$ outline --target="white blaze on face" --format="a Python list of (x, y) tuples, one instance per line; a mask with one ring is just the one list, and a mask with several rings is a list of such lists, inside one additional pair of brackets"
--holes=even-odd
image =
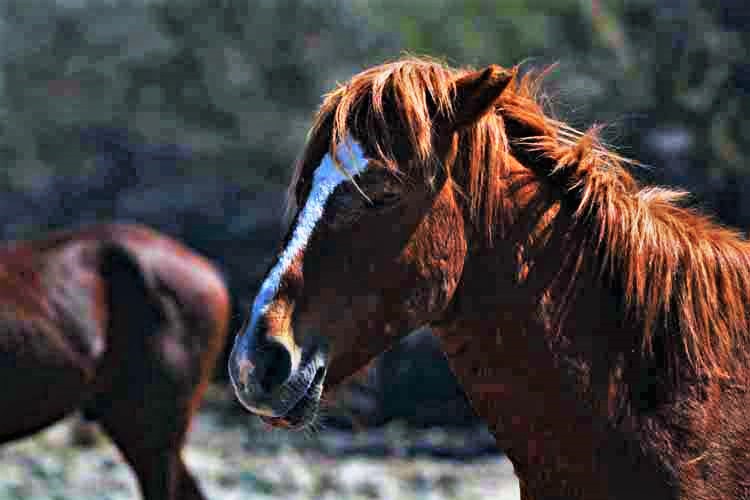
[[(265, 313), (278, 290), (281, 279), (300, 251), (305, 248), (318, 222), (321, 218), (327, 201), (337, 187), (344, 182), (350, 182), (350, 178), (337, 168), (329, 152), (327, 153), (314, 173), (312, 187), (305, 204), (297, 219), (292, 235), (274, 267), (270, 271), (263, 283), (253, 305), (249, 332), (253, 332), (255, 325), (260, 317)], [(337, 156), (339, 160), (339, 164), (352, 178), (366, 169), (367, 165), (362, 146), (349, 136), (345, 141), (337, 147)]]

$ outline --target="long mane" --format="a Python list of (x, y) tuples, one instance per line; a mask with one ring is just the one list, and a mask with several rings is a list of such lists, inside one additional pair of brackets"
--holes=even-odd
[[(627, 168), (630, 161), (607, 149), (598, 138), (597, 126), (583, 133), (552, 117), (543, 108), (540, 91), (545, 72), (521, 76), (515, 67), (513, 80), (497, 101), (495, 110), (459, 134), (459, 154), (449, 175), (464, 190), (472, 218), (490, 244), (501, 231), (500, 222), (506, 200), (503, 196), (510, 156), (534, 172), (540, 182), (556, 187), (566, 201), (582, 242), (570, 248), (574, 262), (597, 261), (600, 277), (615, 277), (622, 287), (624, 307), (642, 323), (640, 342), (643, 353), (650, 353), (658, 335), (669, 335), (667, 325), (677, 329), (680, 341), (663, 343), (679, 351), (697, 373), (725, 376), (738, 351), (749, 344), (750, 318), (746, 312), (750, 297), (750, 246), (740, 234), (681, 204), (687, 192), (641, 186)], [(412, 167), (399, 163), (398, 152), (407, 150), (429, 180), (441, 168), (431, 144), (437, 114), (451, 115), (456, 80), (472, 68), (453, 69), (436, 60), (408, 57), (368, 69), (326, 95), (314, 121), (308, 141), (289, 188), (292, 206), (308, 182), (318, 160), (348, 134), (366, 138), (370, 153), (395, 172)]]

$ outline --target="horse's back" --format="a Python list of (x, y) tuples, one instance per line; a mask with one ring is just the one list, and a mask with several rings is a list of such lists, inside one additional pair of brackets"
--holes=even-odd
[(79, 230), (54, 233), (44, 240), (35, 243), (35, 247), (45, 252), (74, 245), (95, 246), (97, 256), (90, 262), (96, 262), (98, 273), (108, 264), (104, 262), (110, 254), (106, 249), (117, 245), (132, 258), (137, 269), (143, 276), (147, 286), (153, 287), (156, 292), (162, 291), (172, 294), (188, 315), (192, 314), (214, 322), (217, 330), (225, 329), (228, 320), (230, 299), (223, 279), (216, 267), (205, 258), (174, 239), (147, 226), (129, 223), (113, 223), (90, 226)]

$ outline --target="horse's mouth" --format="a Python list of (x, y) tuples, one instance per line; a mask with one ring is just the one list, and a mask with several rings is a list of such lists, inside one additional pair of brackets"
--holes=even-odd
[(325, 366), (320, 366), (317, 370), (310, 384), (299, 399), (283, 416), (275, 417), (260, 416), (260, 419), (271, 426), (291, 430), (300, 430), (308, 427), (314, 423), (318, 413), (326, 370)]

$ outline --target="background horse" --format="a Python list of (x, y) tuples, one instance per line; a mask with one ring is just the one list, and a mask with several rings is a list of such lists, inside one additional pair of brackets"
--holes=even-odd
[(321, 395), (417, 326), (428, 324), (439, 337), (450, 364), (477, 411), (488, 424), (519, 475), (522, 498), (636, 498), (733, 499), (750, 497), (750, 424), (744, 413), (750, 402), (748, 390), (750, 247), (738, 234), (679, 204), (685, 193), (640, 186), (621, 158), (601, 145), (594, 130), (582, 135), (544, 113), (537, 97), (539, 78), (492, 66), (481, 71), (457, 70), (428, 60), (406, 59), (366, 70), (325, 97), (290, 189), (297, 213), (282, 252), (258, 292), (247, 328), (237, 336), (229, 368), (239, 401), (275, 426), (304, 427), (314, 420)]
[(97, 421), (133, 467), (145, 499), (204, 499), (180, 455), (191, 418), (198, 407), (217, 358), (225, 342), (230, 312), (228, 294), (219, 273), (208, 261), (173, 240), (145, 227), (133, 225), (99, 225), (72, 231), (54, 233), (46, 239), (11, 243), (0, 250), (0, 328), (0, 378), (5, 386), (0, 397), (0, 443), (27, 436), (80, 409), (87, 419)]

